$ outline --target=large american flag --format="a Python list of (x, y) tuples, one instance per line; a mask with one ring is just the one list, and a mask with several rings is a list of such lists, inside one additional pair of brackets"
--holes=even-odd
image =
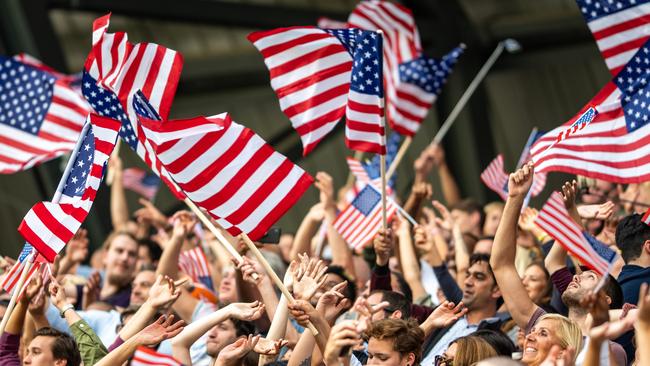
[(182, 366), (182, 364), (173, 357), (169, 355), (157, 352), (156, 350), (147, 347), (141, 346), (136, 349), (136, 350), (130, 364), (132, 366)]
[(269, 228), (297, 201), (313, 182), (313, 178), (298, 166), (276, 151), (251, 130), (232, 121), (227, 113), (209, 117), (199, 117), (178, 121), (158, 121), (148, 108), (138, 109), (140, 124), (158, 159), (186, 196), (200, 207), (206, 209), (217, 222), (233, 236), (243, 232), (255, 240), (265, 235)]
[(203, 250), (200, 246), (194, 248), (180, 253), (178, 263), (179, 269), (189, 276), (195, 284), (201, 285), (209, 290), (214, 291), (214, 286), (211, 275), (210, 268), (207, 258)]
[(463, 50), (463, 47), (456, 47), (441, 59), (430, 58), (422, 54), (419, 34), (411, 10), (399, 4), (386, 1), (373, 0), (360, 2), (348, 18), (349, 26), (373, 31), (380, 30), (384, 31), (384, 80), (386, 91), (386, 111), (387, 119), (392, 129), (404, 135), (411, 136), (415, 134), (426, 115), (439, 94), (441, 89)]
[(608, 251), (599, 246), (592, 246), (591, 240), (588, 240), (583, 234), (582, 227), (571, 218), (564, 205), (561, 194), (554, 191), (536, 218), (535, 223), (569, 252), (577, 258), (583, 263), (601, 275), (607, 274), (616, 258), (616, 253), (612, 251)]
[(91, 114), (81, 134), (77, 145), (71, 156), (54, 198), (51, 202), (40, 202), (34, 205), (26, 215), (18, 229), (27, 242), (34, 246), (49, 262), (53, 262), (55, 257), (78, 230), (88, 214), (94, 201), (103, 176), (105, 166), (116, 142), (120, 125), (119, 121)]
[(321, 29), (314, 27), (292, 27), (251, 33), (248, 38), (261, 53), (270, 72), (271, 84), (279, 99), (281, 108), (301, 137), (305, 155), (309, 153), (336, 125), (342, 117), (346, 116), (346, 143), (349, 148), (360, 151), (385, 154), (383, 116), (382, 37), (378, 33), (356, 29)]
[(618, 73), (650, 36), (650, 0), (576, 0), (579, 7), (595, 40), (608, 68), (614, 77)]
[[(339, 214), (334, 222), (334, 227), (348, 244), (350, 247), (357, 248), (366, 245), (375, 235), (382, 225), (382, 210), (381, 195), (380, 191), (371, 184), (366, 184), (366, 186), (359, 192), (350, 205)], [(387, 200), (387, 218), (389, 222), (397, 210), (397, 207), (392, 200)]]
[(581, 111), (585, 111), (595, 106), (598, 113), (590, 124), (578, 133), (570, 135), (548, 150), (558, 139), (574, 123), (575, 118), (548, 133), (537, 142), (531, 150), (533, 159), (536, 164), (536, 171), (561, 171), (621, 183), (640, 183), (650, 179), (650, 126), (647, 122), (650, 118), (650, 89), (648, 85), (650, 73), (650, 44), (646, 42), (612, 81), (608, 83)]
[(90, 108), (80, 95), (71, 88), (69, 80), (51, 72), (36, 68), (24, 61), (26, 56), (15, 58), (0, 56), (0, 173), (7, 174), (31, 168), (35, 165), (55, 158), (73, 149)]
[(82, 91), (84, 96), (100, 115), (121, 121), (120, 136), (145, 162), (151, 169), (165, 181), (177, 198), (184, 199), (183, 195), (173, 189), (173, 184), (169, 184), (167, 174), (156, 159), (138, 127), (136, 114), (133, 103), (135, 94), (140, 90), (147, 98), (157, 114), (163, 119), (167, 118), (175, 94), (183, 63), (181, 54), (175, 51), (153, 43), (131, 44), (125, 32), (106, 33), (110, 18), (110, 14), (97, 19), (93, 24), (93, 48), (86, 61), (82, 82)]

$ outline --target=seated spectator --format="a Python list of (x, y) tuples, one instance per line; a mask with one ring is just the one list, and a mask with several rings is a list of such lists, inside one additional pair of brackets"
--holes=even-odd
[(484, 339), (473, 335), (469, 335), (454, 340), (443, 354), (436, 356), (434, 363), (437, 366), (449, 366), (453, 365), (458, 366), (471, 366), (481, 360), (491, 357), (496, 356), (497, 354), (493, 347)]

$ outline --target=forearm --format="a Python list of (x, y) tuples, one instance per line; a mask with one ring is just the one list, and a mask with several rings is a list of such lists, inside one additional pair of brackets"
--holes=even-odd
[[(289, 313), (287, 308), (288, 303), (287, 299), (282, 295), (279, 301), (268, 332), (265, 338), (272, 340), (278, 340), (282, 338), (290, 341), (290, 343), (294, 343), (298, 339), (294, 330), (291, 336), (289, 336), (288, 327), (293, 328), (288, 322)], [(275, 360), (277, 356), (269, 356), (261, 355), (258, 364), (260, 366), (266, 365), (266, 364)], [(308, 334), (312, 332), (304, 332)]]
[(399, 243), (398, 247), (400, 254), (402, 268), (402, 272), (413, 293), (413, 298), (417, 299), (427, 294), (422, 284), (419, 262), (416, 256), (412, 241), (411, 235), (408, 231), (400, 230), (398, 234)]
[(179, 275), (178, 265), (178, 261), (182, 246), (182, 238), (172, 236), (165, 246), (157, 267), (156, 271), (156, 275), (166, 275), (175, 280), (177, 280)]
[(412, 191), (403, 206), (403, 208), (409, 215), (417, 220), (420, 214), (423, 201), (424, 201), (424, 196), (416, 195)]
[(262, 300), (266, 307), (266, 311), (268, 318), (274, 320), (275, 318), (275, 314), (278, 309), (279, 301), (270, 278), (268, 276), (264, 276), (259, 287), (258, 288), (262, 298)]
[(469, 267), (470, 257), (468, 249), (461, 232), (459, 227), (456, 225), (452, 230), (455, 246), (455, 257), (457, 277), (455, 281), (459, 284), (463, 284), (465, 282), (466, 272)]
[(325, 218), (327, 225), (328, 242), (332, 251), (332, 265), (338, 265), (344, 268), (347, 274), (353, 278), (356, 278), (355, 272), (353, 264), (352, 253), (350, 249), (345, 241), (335, 228), (333, 224), (336, 218), (336, 213), (335, 208), (326, 209)]
[(444, 163), (439, 166), (438, 172), (442, 188), (443, 197), (445, 198), (447, 205), (453, 205), (460, 201), (461, 197), (460, 190), (453, 175), (447, 165)]
[(600, 353), (602, 342), (594, 342), (593, 339), (590, 339), (585, 355), (584, 361), (582, 366), (600, 366)]
[(216, 325), (224, 321), (230, 317), (230, 313), (227, 307), (218, 310), (215, 312), (205, 317), (196, 320), (184, 328), (182, 332), (172, 339), (172, 345), (182, 347), (187, 349), (203, 335)]
[(119, 337), (124, 340), (128, 340), (136, 334), (143, 329), (149, 324), (156, 314), (157, 310), (146, 301), (137, 311), (125, 325), (119, 333)]
[(638, 354), (638, 358), (637, 365), (650, 365), (650, 347), (647, 346), (650, 345), (650, 325), (646, 324), (640, 324), (638, 321), (635, 325), (635, 332), (636, 342)]
[(560, 269), (561, 269), (566, 267), (567, 253), (565, 249), (556, 241), (552, 246), (548, 254), (545, 259), (545, 266), (551, 275)]
[(17, 302), (15, 308), (11, 314), (7, 324), (5, 328), (5, 332), (14, 335), (19, 335), (22, 333), (27, 311), (28, 306), (26, 300), (23, 298), (22, 300)]
[(127, 223), (129, 219), (129, 213), (128, 206), (124, 189), (122, 182), (122, 171), (116, 168), (112, 168), (114, 172), (111, 188), (110, 209), (113, 228), (117, 230), (124, 227)]
[(524, 196), (517, 196), (515, 197), (509, 197), (506, 202), (502, 216), (496, 232), (490, 261), (493, 270), (496, 271), (500, 268), (510, 266), (514, 267), (516, 252), (516, 232), (518, 224), (518, 220), (524, 200)]
[(292, 352), (289, 360), (287, 366), (298, 366), (311, 365), (312, 353), (315, 347), (316, 343), (315, 337), (313, 335), (311, 331), (304, 331), (301, 335), (298, 341)]
[(310, 250), (311, 240), (316, 233), (320, 224), (320, 222), (312, 219), (308, 214), (303, 220), (300, 225), (296, 233), (294, 238), (293, 245), (290, 252), (290, 260), (298, 260), (298, 254), (307, 253), (309, 256)]
[(95, 366), (112, 366), (121, 365), (127, 361), (132, 357), (136, 350), (139, 345), (134, 337), (125, 342), (117, 348), (109, 353), (100, 360)]

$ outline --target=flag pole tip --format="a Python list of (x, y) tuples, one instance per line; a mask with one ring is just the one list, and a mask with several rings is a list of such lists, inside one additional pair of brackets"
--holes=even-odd
[(522, 47), (520, 43), (516, 40), (512, 38), (507, 38), (502, 41), (503, 44), (506, 50), (510, 53), (516, 53), (521, 51)]

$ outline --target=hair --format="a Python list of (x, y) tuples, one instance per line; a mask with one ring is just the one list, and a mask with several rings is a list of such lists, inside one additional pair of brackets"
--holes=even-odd
[(53, 342), (51, 351), (55, 360), (66, 360), (68, 366), (79, 366), (81, 363), (81, 358), (80, 353), (74, 338), (67, 334), (50, 327), (45, 327), (40, 329), (36, 332), (35, 337), (52, 337), (56, 339)]
[(134, 242), (138, 243), (138, 241), (135, 237), (134, 235), (127, 231), (123, 230), (116, 230), (112, 232), (111, 232), (104, 241), (102, 248), (103, 250), (108, 251), (110, 248), (110, 246), (114, 240), (116, 238), (120, 236), (126, 236), (133, 240)]
[(470, 366), (481, 360), (492, 357), (497, 356), (497, 353), (493, 347), (487, 341), (480, 337), (473, 335), (469, 335), (467, 336), (461, 337), (450, 343), (451, 344), (457, 344), (457, 350), (453, 362), (454, 366)]
[(555, 320), (558, 324), (556, 331), (557, 337), (560, 341), (559, 346), (563, 349), (570, 347), (575, 349), (574, 361), (581, 349), (583, 344), (583, 335), (581, 330), (577, 323), (562, 315), (551, 313), (546, 313), (538, 319), (537, 324), (543, 320)]
[(488, 271), (494, 282), (495, 287), (497, 284), (496, 279), (490, 264), (490, 255), (485, 253), (475, 253), (470, 256), (469, 265), (470, 267), (477, 263), (486, 263), (488, 270)]
[(247, 336), (250, 334), (255, 334), (255, 326), (252, 322), (248, 321), (245, 321), (230, 317), (229, 319), (234, 325), (236, 336), (238, 338), (243, 336)]
[(156, 262), (159, 261), (162, 255), (162, 251), (161, 247), (152, 240), (148, 238), (143, 238), (145, 239), (139, 239), (137, 240), (139, 248), (141, 246), (145, 246), (148, 248), (150, 257), (151, 257), (152, 262)]
[[(549, 304), (553, 293), (553, 285), (550, 274), (542, 261), (534, 261), (527, 266), (526, 269), (535, 266), (541, 269), (545, 275), (546, 281), (546, 286), (544, 290), (543, 299), (547, 299), (546, 303), (542, 304), (543, 305)], [(536, 304), (539, 305), (541, 304)]]
[(423, 331), (418, 325), (417, 321), (413, 319), (406, 320), (402, 319), (394, 319), (390, 318), (371, 323), (369, 327), (365, 332), (363, 336), (367, 342), (371, 337), (380, 340), (390, 340), (393, 344), (393, 350), (399, 352), (403, 357), (413, 352), (415, 359), (414, 366), (420, 363), (422, 355), (422, 347), (425, 336)]
[(623, 218), (617, 225), (615, 236), (615, 241), (626, 264), (636, 259), (641, 255), (644, 242), (650, 239), (650, 226), (646, 225), (642, 220), (642, 215), (636, 213)]
[(485, 214), (483, 210), (482, 205), (478, 203), (478, 202), (471, 198), (467, 198), (460, 201), (450, 206), (449, 209), (450, 211), (455, 210), (459, 210), (464, 212), (468, 214), (471, 214), (475, 212), (479, 214), (480, 220), (479, 224), (482, 229), (485, 219)]
[(411, 314), (411, 302), (407, 300), (405, 296), (399, 293), (394, 291), (380, 290), (375, 290), (370, 293), (370, 295), (377, 293), (381, 294), (381, 302), (385, 301), (389, 303), (389, 306), (385, 310), (391, 313), (397, 311), (401, 311), (401, 319), (406, 319), (410, 318)]
[(624, 297), (622, 289), (618, 282), (611, 274), (607, 274), (608, 278), (603, 288), (607, 296), (609, 296), (611, 301), (609, 305), (610, 309), (621, 309), (624, 304)]
[(352, 302), (357, 298), (357, 288), (355, 282), (346, 274), (344, 269), (340, 266), (336, 265), (332, 265), (327, 267), (326, 274), (334, 274), (339, 276), (347, 281), (347, 285), (342, 294)]
[(485, 215), (495, 210), (503, 210), (505, 206), (503, 202), (495, 201), (494, 201), (487, 204), (483, 207), (483, 211)]
[(391, 275), (395, 276), (397, 283), (399, 287), (397, 290), (405, 297), (408, 302), (413, 302), (413, 298), (412, 291), (408, 283), (402, 274), (397, 272), (391, 272)]
[(487, 342), (495, 351), (497, 355), (511, 357), (511, 354), (516, 351), (517, 348), (513, 342), (504, 332), (490, 329), (482, 329), (473, 333), (474, 336), (479, 337)]

